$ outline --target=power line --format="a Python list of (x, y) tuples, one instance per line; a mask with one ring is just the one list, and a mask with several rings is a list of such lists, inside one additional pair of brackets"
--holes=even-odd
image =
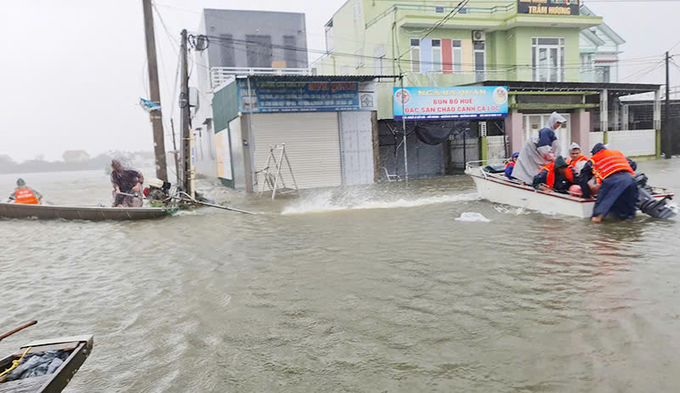
[[(260, 46), (301, 52), (320, 53), (342, 57), (347, 57), (365, 59), (388, 61), (404, 62), (412, 64), (448, 65), (474, 66), (474, 63), (454, 63), (387, 57), (380, 57), (350, 53), (337, 52), (327, 53), (326, 51), (292, 46), (264, 43), (257, 41), (244, 40), (217, 36), (207, 36), (216, 45), (229, 49), (233, 49), (252, 53), (253, 51), (248, 49), (248, 45)], [(644, 60), (644, 58), (624, 60), (619, 61), (628, 61), (632, 64), (618, 64), (621, 66), (637, 66), (649, 64), (658, 64), (657, 60), (651, 60), (652, 56), (650, 56), (650, 60)], [(514, 64), (496, 63), (494, 67), (525, 68), (550, 68), (552, 67), (533, 66), (529, 64)], [(565, 63), (563, 69), (580, 69), (589, 68), (580, 63)], [(245, 45), (247, 48), (240, 48), (235, 45)], [(403, 54), (410, 52), (410, 50)], [(658, 55), (657, 58), (662, 55)]]

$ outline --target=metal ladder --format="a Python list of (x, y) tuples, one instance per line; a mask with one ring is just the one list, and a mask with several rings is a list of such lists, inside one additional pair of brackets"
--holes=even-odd
[[(298, 187), (285, 148), (285, 144), (278, 144), (274, 145), (270, 145), (270, 150), (265, 167), (256, 173), (262, 174), (263, 178), (259, 195), (261, 196), (268, 191), (272, 191), (272, 198), (274, 200), (277, 194), (283, 195), (295, 193), (299, 195)], [(288, 188), (282, 175), (284, 159), (293, 182), (294, 188)], [(273, 162), (273, 168), (270, 167)]]

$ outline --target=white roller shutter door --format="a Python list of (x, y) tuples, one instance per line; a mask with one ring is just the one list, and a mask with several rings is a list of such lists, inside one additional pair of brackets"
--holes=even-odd
[[(320, 113), (295, 113), (253, 114), (252, 119), (252, 138), (254, 142), (254, 163), (256, 171), (260, 171), (265, 167), (269, 153), (270, 146), (285, 143), (287, 154), (299, 189), (338, 186), (342, 185), (338, 116), (336, 112), (322, 112)], [(286, 186), (292, 187), (293, 183), (285, 166), (283, 172)], [(258, 181), (262, 182), (262, 177), (258, 175)]]

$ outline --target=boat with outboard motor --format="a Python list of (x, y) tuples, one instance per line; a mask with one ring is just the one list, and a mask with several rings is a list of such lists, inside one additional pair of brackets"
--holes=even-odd
[[(518, 180), (510, 180), (504, 174), (504, 160), (486, 160), (484, 161), (473, 161), (466, 163), (465, 173), (473, 179), (478, 193), (481, 198), (492, 202), (504, 204), (541, 212), (559, 214), (583, 218), (591, 218), (596, 199), (592, 198), (583, 198), (577, 195), (565, 194), (549, 191), (538, 190)], [(671, 218), (677, 213), (665, 203), (673, 198), (674, 194), (666, 189), (646, 185), (647, 177), (640, 173), (636, 178), (640, 192), (638, 208), (653, 217), (660, 218)]]

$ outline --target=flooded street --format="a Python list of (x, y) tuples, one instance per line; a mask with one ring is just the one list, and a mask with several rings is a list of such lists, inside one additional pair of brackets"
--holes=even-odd
[[(206, 208), (153, 222), (85, 222), (0, 220), (0, 277), (5, 294), (0, 319), (3, 332), (34, 318), (39, 324), (0, 343), (0, 354), (8, 352), (33, 339), (90, 333), (95, 335), (94, 350), (65, 392), (484, 392), (568, 392), (675, 391), (680, 383), (680, 220), (656, 221), (640, 214), (634, 222), (593, 225), (586, 220), (525, 211), (478, 200), (471, 179), (460, 176), (337, 190), (311, 191), (299, 199), (272, 200), (249, 197), (202, 180), (198, 185), (215, 201), (264, 214), (248, 216)], [(109, 204), (110, 185), (103, 171), (21, 175), (52, 203)], [(639, 162), (653, 184), (666, 186), (680, 194), (680, 160)], [(490, 222), (455, 221), (464, 212), (482, 213)], [(0, 175), (3, 193), (9, 194), (17, 176)]]

